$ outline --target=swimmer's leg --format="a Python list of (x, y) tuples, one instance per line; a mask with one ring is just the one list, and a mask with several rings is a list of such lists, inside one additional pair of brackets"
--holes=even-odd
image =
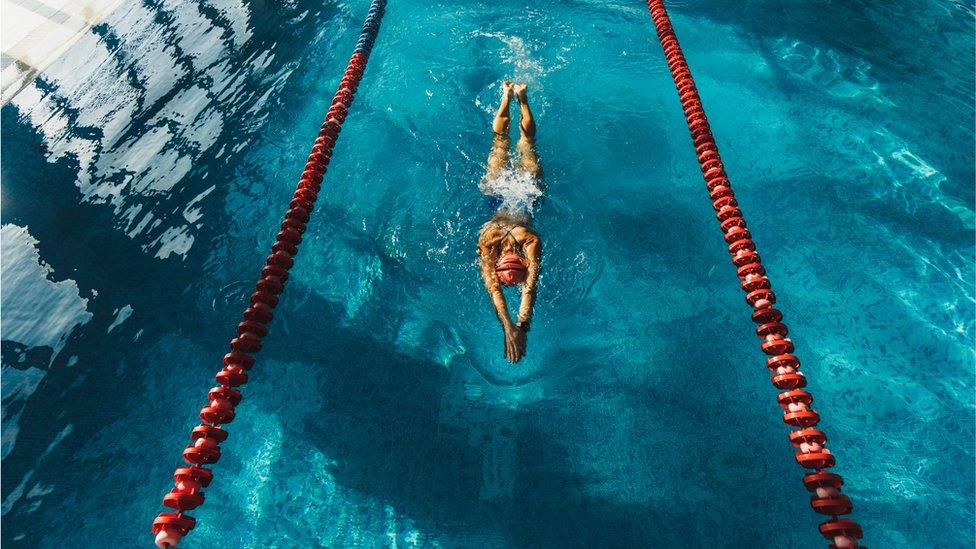
[(514, 86), (515, 93), (518, 98), (520, 107), (520, 137), (517, 145), (520, 153), (520, 164), (521, 168), (537, 179), (541, 178), (542, 170), (535, 147), (536, 126), (527, 97), (526, 85), (522, 83)]
[(490, 182), (498, 176), (504, 168), (508, 161), (510, 141), (509, 129), (511, 119), (509, 111), (512, 86), (512, 82), (506, 81), (502, 83), (502, 96), (499, 107), (492, 124), (493, 136), (492, 148), (488, 157), (486, 181)]

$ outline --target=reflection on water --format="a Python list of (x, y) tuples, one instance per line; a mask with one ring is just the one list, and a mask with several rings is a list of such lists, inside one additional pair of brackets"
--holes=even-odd
[(201, 203), (216, 189), (213, 185), (203, 189), (182, 185), (192, 170), (206, 163), (232, 163), (253, 130), (261, 126), (269, 113), (268, 98), (274, 97), (297, 66), (277, 60), (276, 41), (282, 32), (251, 18), (274, 16), (283, 28), (308, 16), (293, 8), (265, 8), (255, 15), (245, 3), (234, 0), (211, 3), (169, 2), (162, 5), (127, 3), (91, 32), (14, 99), (13, 105), (42, 135), (49, 163), (68, 159), (78, 165), (76, 183), (85, 202), (111, 207), (118, 228), (140, 243), (144, 250), (158, 257), (186, 256), (203, 222)]
[(1, 295), (3, 350), (2, 382), (3, 415), (1, 456), (6, 458), (15, 443), (20, 429), (18, 420), (26, 400), (36, 389), (47, 369), (67, 342), (68, 337), (75, 328), (90, 321), (92, 316), (87, 309), (88, 300), (80, 296), (77, 284), (71, 279), (53, 281), (57, 276), (49, 266), (41, 262), (36, 246), (37, 242), (24, 228), (5, 224), (0, 230), (2, 245), (0, 264), (4, 290)]

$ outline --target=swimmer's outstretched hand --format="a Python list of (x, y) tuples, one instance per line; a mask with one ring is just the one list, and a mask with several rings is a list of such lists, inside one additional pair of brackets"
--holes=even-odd
[(520, 328), (513, 324), (509, 323), (504, 326), (505, 342), (505, 357), (510, 363), (515, 363), (521, 360), (526, 355), (526, 346), (527, 342), (525, 332)]

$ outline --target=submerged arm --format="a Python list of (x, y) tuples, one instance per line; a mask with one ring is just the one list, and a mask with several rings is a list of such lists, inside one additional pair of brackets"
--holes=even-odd
[(528, 326), (531, 322), (536, 295), (537, 285), (541, 264), (542, 247), (540, 238), (532, 233), (523, 240), (523, 248), (528, 264), (528, 270), (526, 282), (522, 293), (520, 306), (518, 316), (518, 322)]

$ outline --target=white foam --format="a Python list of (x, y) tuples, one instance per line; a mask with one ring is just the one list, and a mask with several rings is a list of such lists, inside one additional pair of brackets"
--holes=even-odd
[(494, 179), (482, 181), (479, 186), (484, 194), (498, 197), (502, 199), (501, 208), (532, 213), (536, 202), (542, 195), (543, 191), (539, 184), (538, 180), (524, 170), (509, 167), (505, 169)]

